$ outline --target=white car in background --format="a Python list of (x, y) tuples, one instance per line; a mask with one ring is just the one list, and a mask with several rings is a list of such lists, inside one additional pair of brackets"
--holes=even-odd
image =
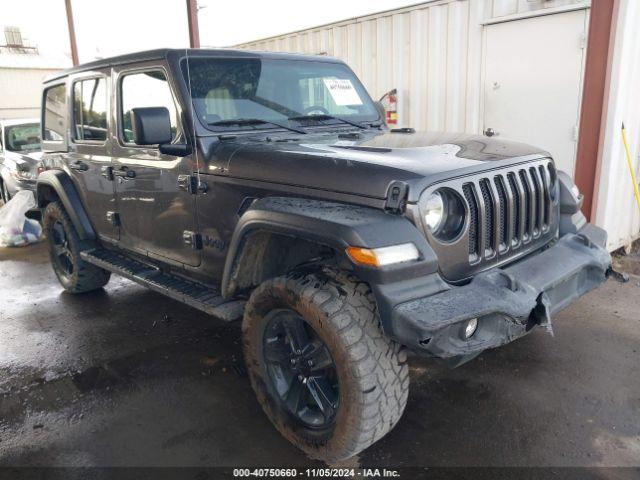
[(41, 148), (40, 119), (10, 119), (8, 120), (0, 120), (0, 204), (7, 203), (19, 190), (29, 190), (35, 192), (37, 177), (42, 167), (41, 160), (42, 153)]

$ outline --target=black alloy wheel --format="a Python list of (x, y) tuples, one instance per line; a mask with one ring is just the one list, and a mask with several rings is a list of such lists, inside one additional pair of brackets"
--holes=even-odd
[(265, 334), (263, 338), (263, 356), (271, 386), (281, 407), (305, 427), (312, 429), (329, 429), (335, 421), (339, 398), (339, 385), (336, 367), (327, 347), (310, 325), (295, 312), (288, 309), (278, 309), (271, 312), (266, 320)]
[(68, 238), (64, 226), (61, 221), (57, 220), (54, 223), (51, 229), (52, 238), (51, 238), (53, 253), (53, 257), (55, 262), (55, 266), (62, 275), (69, 277), (73, 274), (74, 268), (74, 264)]

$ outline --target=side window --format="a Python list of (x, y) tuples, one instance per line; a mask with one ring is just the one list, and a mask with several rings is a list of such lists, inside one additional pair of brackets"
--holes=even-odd
[(174, 140), (177, 133), (177, 110), (173, 98), (169, 84), (164, 73), (157, 70), (147, 72), (128, 74), (122, 78), (120, 89), (122, 138), (125, 143), (133, 143), (133, 135), (131, 117), (131, 111), (134, 108), (149, 107), (166, 107), (170, 113), (171, 121), (171, 129)]
[(77, 141), (104, 141), (107, 137), (107, 99), (106, 78), (92, 78), (74, 83), (73, 94), (74, 139)]
[(43, 132), (43, 139), (47, 141), (56, 141), (60, 142), (64, 141), (64, 122), (66, 110), (66, 86), (64, 84), (48, 88), (45, 92), (45, 106)]

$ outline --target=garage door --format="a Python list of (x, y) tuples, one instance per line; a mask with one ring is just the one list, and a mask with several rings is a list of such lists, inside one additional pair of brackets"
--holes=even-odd
[(484, 93), (484, 130), (486, 135), (496, 134), (502, 137), (521, 141), (541, 147), (551, 152), (559, 168), (573, 175), (575, 162), (581, 93), (583, 60), (587, 20), (587, 10), (581, 10), (572, 12), (525, 19), (486, 26)]

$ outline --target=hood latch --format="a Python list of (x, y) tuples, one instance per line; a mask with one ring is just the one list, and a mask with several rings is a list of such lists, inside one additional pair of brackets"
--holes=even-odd
[(387, 192), (387, 196), (385, 204), (385, 211), (397, 214), (401, 214), (404, 213), (409, 189), (407, 183), (400, 181), (393, 181), (390, 185)]

